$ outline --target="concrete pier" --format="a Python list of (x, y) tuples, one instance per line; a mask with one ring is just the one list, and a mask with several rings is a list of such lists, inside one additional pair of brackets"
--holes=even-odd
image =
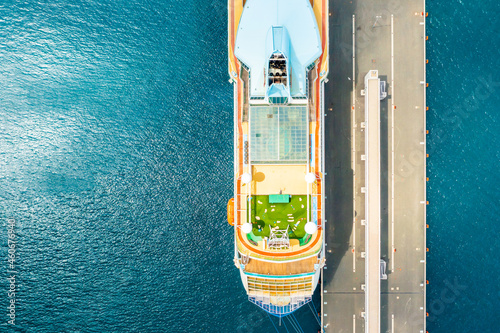
[[(425, 90), (426, 86), (425, 67), (425, 2), (409, 0), (387, 1), (381, 0), (353, 1), (335, 0), (330, 2), (330, 65), (329, 82), (325, 85), (326, 173), (326, 247), (327, 255), (322, 282), (322, 325), (325, 332), (425, 332), (426, 310), (425, 306), (426, 214), (426, 163)], [(365, 97), (360, 92), (365, 89), (364, 78), (370, 70), (377, 70), (380, 79), (387, 82), (388, 97), (380, 102), (380, 249), (380, 256), (387, 264), (387, 280), (380, 280), (379, 322), (376, 328), (368, 327), (366, 319), (374, 315), (367, 305), (366, 276), (379, 273), (366, 272), (366, 261), (372, 246), (366, 243), (367, 211), (367, 180), (365, 175), (367, 164), (365, 121)]]
[(363, 191), (365, 194), (365, 208), (366, 216), (364, 224), (365, 226), (365, 254), (362, 256), (365, 260), (365, 312), (364, 317), (367, 332), (380, 332), (380, 317), (381, 283), (380, 273), (381, 233), (381, 164), (380, 153), (381, 149), (380, 130), (380, 81), (377, 70), (370, 70), (365, 76), (363, 93), (365, 97), (365, 153), (364, 157), (365, 165), (365, 186)]

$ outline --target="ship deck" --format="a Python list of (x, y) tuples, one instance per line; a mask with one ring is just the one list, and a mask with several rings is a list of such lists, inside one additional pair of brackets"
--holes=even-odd
[(268, 195), (258, 195), (252, 197), (252, 210), (253, 234), (260, 237), (269, 237), (272, 229), (288, 230), (289, 239), (302, 239), (305, 235), (304, 227), (307, 220), (307, 197), (304, 195), (288, 195), (290, 198), (288, 203), (271, 203)]
[(317, 262), (317, 257), (312, 257), (297, 261), (277, 264), (276, 263), (268, 262), (258, 261), (251, 259), (246, 266), (246, 272), (250, 273), (254, 273), (263, 275), (278, 276), (287, 276), (306, 273), (314, 272), (314, 266)]
[[(234, 201), (235, 217), (236, 249), (242, 256), (259, 259), (259, 263), (269, 261), (296, 261), (315, 256), (317, 262), (317, 256), (323, 245), (323, 170), (321, 81), (326, 77), (328, 68), (327, 28), (322, 22), (326, 21), (326, 0), (311, 2), (313, 14), (318, 24), (323, 53), (310, 71), (307, 92), (308, 98), (303, 96), (287, 106), (274, 106), (250, 101), (250, 84), (254, 83), (260, 72), (250, 79), (248, 68), (237, 60), (234, 49), (238, 27), (246, 1), (240, 0), (229, 0), (229, 73), (235, 84), (235, 197)], [(300, 198), (311, 205), (290, 205), (282, 209), (286, 222), (281, 220), (280, 216), (270, 216), (270, 209), (276, 208), (264, 203), (264, 196), (281, 193), (292, 196), (292, 201)], [(289, 226), (290, 248), (281, 250), (267, 249), (265, 241), (259, 241), (259, 237), (267, 237), (271, 228), (285, 229)], [(318, 231), (305, 241), (304, 225), (307, 221), (307, 211), (309, 209), (310, 219), (317, 224)], [(248, 222), (253, 224), (252, 233), (250, 237), (242, 233), (241, 226)], [(317, 179), (311, 184), (306, 183), (304, 178), (308, 173), (314, 174)], [(242, 182), (243, 175), (252, 175), (250, 182)], [(301, 39), (301, 43), (310, 43), (311, 41)], [(299, 31), (294, 25), (292, 30)], [(268, 212), (256, 212), (261, 209)]]

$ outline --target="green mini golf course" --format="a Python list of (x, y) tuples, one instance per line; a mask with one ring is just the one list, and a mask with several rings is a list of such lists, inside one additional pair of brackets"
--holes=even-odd
[[(248, 235), (253, 241), (258, 241), (265, 237), (269, 237), (271, 229), (277, 227), (281, 230), (285, 230), (288, 227), (290, 239), (297, 239), (301, 240), (301, 244), (306, 241), (307, 236), (305, 232), (304, 227), (307, 221), (307, 195), (291, 195), (288, 203), (269, 203), (269, 195), (258, 195), (252, 197), (251, 202), (252, 212), (251, 216), (253, 227), (252, 233)], [(277, 197), (270, 197), (275, 199)]]

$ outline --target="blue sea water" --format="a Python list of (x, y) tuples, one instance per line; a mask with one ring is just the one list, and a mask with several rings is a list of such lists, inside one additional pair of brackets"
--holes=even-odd
[[(266, 314), (248, 301), (233, 262), (233, 231), (226, 221), (226, 202), (232, 196), (233, 132), (232, 86), (227, 81), (227, 1), (80, 1), (43, 1), (2, 2), (0, 22), (0, 198), (1, 202), (0, 331), (43, 332), (261, 332), (274, 329)], [(15, 220), (16, 249), (15, 274), (17, 291), (15, 307), (16, 327), (8, 326), (9, 287), (7, 253), (7, 217)], [(307, 324), (313, 317), (304, 311), (296, 316)]]
[(428, 31), (429, 39), (427, 53), (429, 61), (427, 76), (428, 84), (427, 104), (431, 109), (427, 112), (428, 142), (428, 175), (429, 179), (427, 197), (429, 201), (427, 220), (430, 226), (427, 239), (430, 250), (428, 257), (427, 274), (430, 283), (427, 290), (428, 322), (428, 332), (500, 332), (498, 312), (500, 308), (500, 262), (498, 255), (500, 248), (500, 177), (497, 169), (500, 159), (500, 35), (500, 3), (495, 0), (470, 1), (448, 0), (444, 1), (428, 1)]
[[(232, 260), (233, 245), (232, 230), (225, 221), (227, 199), (232, 196), (232, 87), (227, 81), (227, 17), (225, 1), (176, 1), (172, 0), (90, 1), (39, 0), (1, 3), (0, 20), (0, 244), (0, 332), (275, 332), (267, 315), (248, 302)], [(439, 0), (429, 3), (428, 81), (429, 175), (429, 253), (428, 278), (429, 332), (498, 332), (496, 315), (500, 306), (500, 265), (495, 253), (499, 251), (499, 177), (496, 169), (499, 159), (499, 36), (499, 4), (494, 0), (481, 0), (481, 4)], [(9, 274), (7, 256), (8, 218), (16, 220), (16, 327), (7, 326)], [(305, 307), (295, 314), (305, 332), (317, 332), (318, 328), (309, 308)]]

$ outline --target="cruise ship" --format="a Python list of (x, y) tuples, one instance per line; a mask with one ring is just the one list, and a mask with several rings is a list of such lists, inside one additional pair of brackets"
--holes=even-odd
[(228, 0), (228, 35), (229, 75), (234, 88), (234, 197), (228, 203), (228, 221), (234, 228), (234, 261), (250, 301), (274, 316), (284, 317), (311, 301), (325, 263), (324, 244), (325, 203), (324, 199), (324, 85), (328, 71), (328, 4), (326, 0)]

